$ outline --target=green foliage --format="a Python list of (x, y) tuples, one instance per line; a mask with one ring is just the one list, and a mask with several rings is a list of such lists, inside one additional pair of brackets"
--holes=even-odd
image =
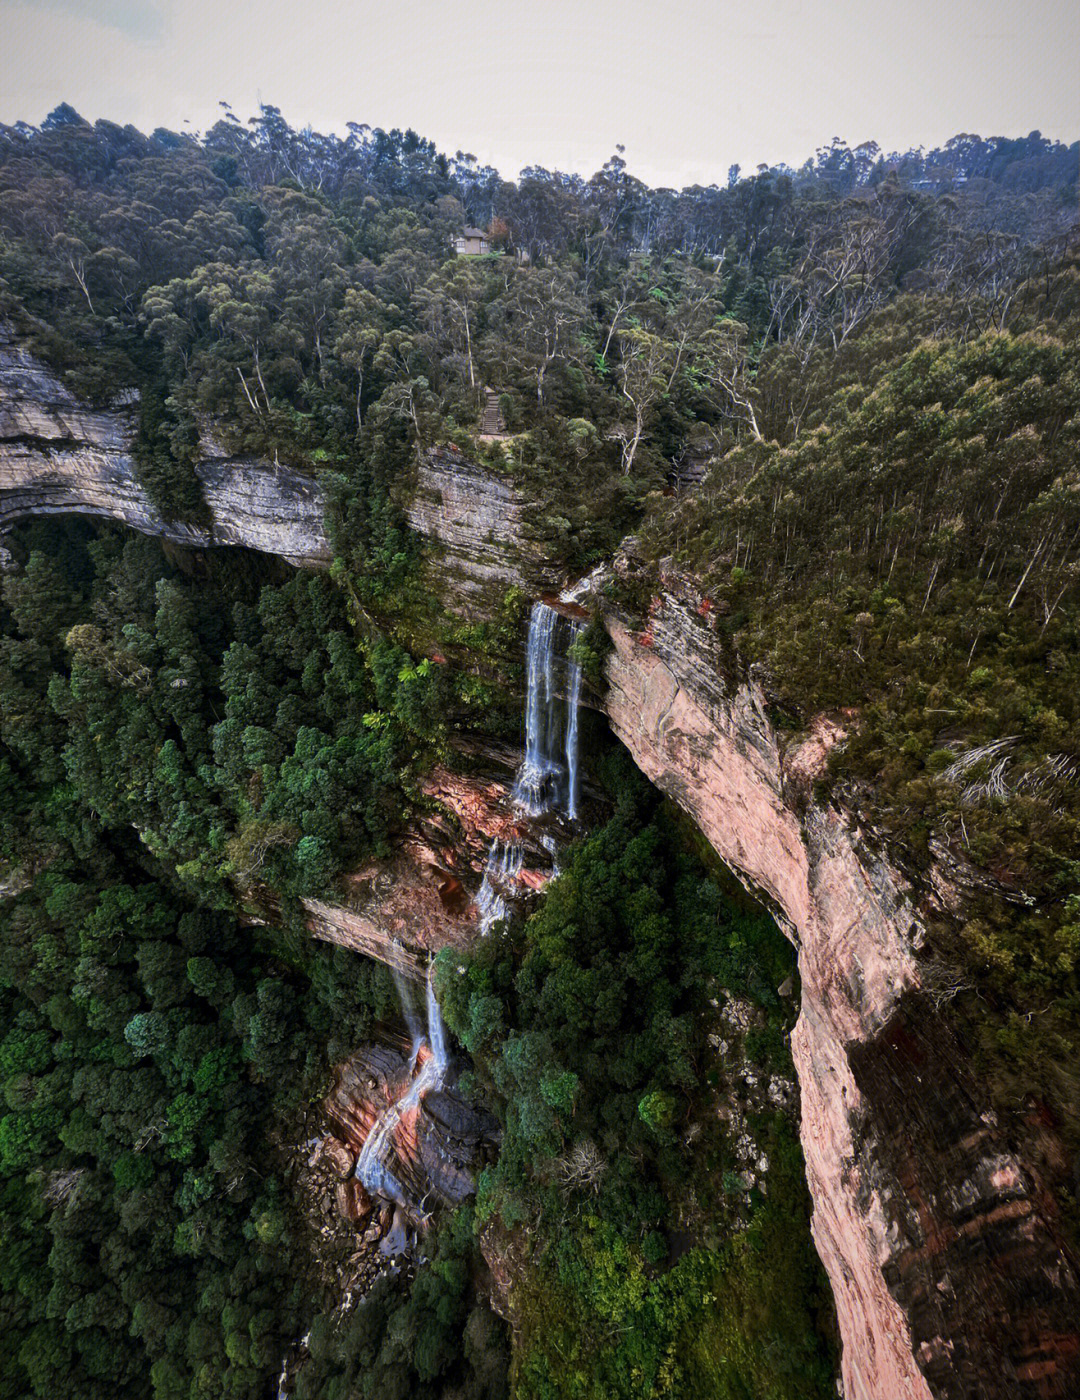
[(464, 1207), (440, 1226), (431, 1246), (431, 1262), (410, 1287), (401, 1276), (381, 1278), (361, 1305), (342, 1322), (320, 1317), (312, 1329), (309, 1358), (297, 1373), (296, 1400), (347, 1394), (362, 1400), (381, 1400), (390, 1395), (409, 1400), (436, 1400), (440, 1397), (463, 1396), (473, 1400), (508, 1400), (508, 1358), (505, 1331), (486, 1308), (477, 1305), (472, 1289), (473, 1221), (471, 1209)]
[[(920, 339), (932, 307), (909, 297), (869, 320), (815, 385), (804, 429), (795, 440), (732, 445), (697, 494), (657, 511), (642, 536), (648, 557), (692, 574), (704, 596), (702, 625), (759, 670), (787, 727), (801, 729), (821, 710), (834, 712), (848, 735), (816, 790), (866, 814), (916, 881), (932, 862), (968, 872), (961, 917), (935, 921), (927, 981), (958, 1021), (1005, 1115), (1030, 1094), (1050, 1104), (1070, 1146), (1080, 1143), (1080, 1080), (1072, 1070), (1080, 1002), (1080, 954), (1074, 898), (1080, 818), (1077, 563), (1080, 490), (1076, 469), (1080, 398), (1075, 299), (1065, 294), (1052, 315), (979, 335)], [(1065, 264), (1062, 286), (1076, 282), (1075, 264)]]
[(139, 479), (164, 519), (180, 519), (207, 526), (210, 519), (195, 468), (198, 456), (199, 440), (197, 425), (168, 395), (165, 380), (158, 378), (149, 382), (141, 392), (138, 428), (131, 445)]
[[(257, 940), (234, 920), (238, 894), (271, 890), (278, 900), (327, 890), (343, 864), (385, 844), (401, 806), (400, 777), (440, 729), (440, 675), (385, 639), (358, 646), (340, 591), (325, 576), (262, 580), (251, 563), (239, 575), (209, 560), (204, 581), (169, 566), (157, 545), (63, 525), (28, 528), (25, 569), (5, 578), (0, 763), (5, 862), (33, 873), (15, 898), (0, 902), (0, 1329), (5, 1337), (2, 1394), (88, 1399), (156, 1394), (262, 1396), (319, 1305), (320, 1291), (273, 1144), (294, 1136), (298, 1111), (325, 1086), (329, 1065), (362, 1042), (394, 1003), (390, 979), (353, 955), (270, 930)], [(448, 1265), (444, 1281), (394, 1285), (377, 1319), (419, 1317), (416, 1348), (399, 1347), (388, 1375), (411, 1377), (405, 1393), (439, 1396), (466, 1382), (477, 1397), (505, 1394), (505, 1342), (473, 1295), (470, 1270)], [(333, 1377), (312, 1366), (307, 1394), (328, 1395)]]
[[(267, 1143), (306, 1092), (391, 1004), (386, 979), (302, 938), (298, 899), (331, 892), (340, 872), (391, 847), (422, 773), (460, 724), (517, 734), (506, 700), (523, 599), (511, 596), (495, 621), (450, 620), (426, 592), (405, 515), (418, 443), (448, 442), (514, 477), (537, 503), (523, 527), (550, 563), (584, 573), (636, 531), (654, 568), (621, 581), (624, 605), (647, 608), (658, 573), (691, 572), (703, 589), (702, 624), (763, 669), (777, 723), (795, 731), (819, 708), (841, 709), (850, 737), (828, 776), (919, 866), (941, 839), (996, 882), (936, 941), (980, 988), (969, 1036), (1006, 1099), (1037, 1089), (1074, 1121), (1077, 994), (1076, 602), (1077, 266), (1053, 252), (1076, 207), (1077, 146), (961, 136), (939, 150), (892, 155), (833, 142), (799, 170), (769, 169), (722, 189), (648, 190), (616, 155), (589, 181), (532, 168), (512, 185), (465, 156), (450, 161), (415, 133), (354, 128), (346, 140), (293, 129), (268, 105), (246, 126), (228, 115), (200, 138), (87, 122), (64, 104), (41, 125), (0, 128), (0, 314), (76, 396), (102, 406), (141, 390), (133, 451), (140, 480), (163, 517), (205, 525), (196, 424), (209, 420), (228, 453), (284, 462), (321, 477), (334, 560), (329, 576), (300, 577), (225, 554), (170, 564), (155, 544), (46, 523), (19, 529), (0, 614), (0, 868), (30, 882), (0, 913), (2, 1386), (14, 1396), (261, 1395), (308, 1318), (302, 1258)], [(478, 1219), (535, 1233), (535, 1291), (523, 1300), (519, 1377), (522, 1395), (820, 1395), (830, 1386), (797, 1152), (782, 1116), (752, 1125), (772, 1161), (768, 1197), (748, 1188), (718, 1127), (704, 1033), (713, 1003), (737, 994), (757, 1009), (739, 1052), (772, 1074), (787, 1068), (786, 1013), (775, 992), (791, 956), (768, 921), (729, 904), (640, 785), (621, 774), (613, 821), (579, 846), (528, 928), (438, 968), (446, 1014), (506, 1119), (501, 1160), (480, 1179)], [(470, 1289), (474, 1222), (462, 1215), (414, 1281), (386, 1280), (340, 1329), (317, 1317), (299, 1396), (502, 1396), (506, 1340)], [(489, 224), (498, 255), (472, 262), (448, 256), (463, 220)], [(257, 943), (234, 922), (240, 901), (292, 926)], [(511, 440), (478, 445), (485, 385), (494, 388)], [(573, 656), (596, 685), (607, 641), (594, 621)], [(687, 1223), (700, 1243), (663, 1272)]]
[[(565, 856), (565, 869), (521, 933), (488, 942), (467, 958), (447, 950), (437, 960), (437, 982), (447, 1022), (471, 1052), (503, 1108), (505, 1130), (500, 1159), (478, 1186), (478, 1218), (510, 1237), (525, 1225), (534, 1244), (529, 1268), (516, 1284), (518, 1395), (599, 1397), (726, 1395), (826, 1396), (832, 1386), (824, 1283), (807, 1237), (808, 1206), (797, 1143), (783, 1118), (756, 1126), (771, 1160), (767, 1196), (753, 1191), (748, 1224), (717, 1190), (729, 1149), (711, 1128), (690, 1151), (681, 1139), (691, 1124), (717, 1120), (701, 1075), (710, 1005), (722, 995), (747, 995), (760, 1010), (777, 1071), (790, 1073), (784, 1007), (774, 989), (791, 971), (791, 951), (770, 920), (732, 905), (691, 856), (654, 794), (625, 760), (612, 757), (605, 770), (617, 798), (614, 817)], [(696, 1232), (702, 1244), (667, 1272), (656, 1272), (681, 1230)]]

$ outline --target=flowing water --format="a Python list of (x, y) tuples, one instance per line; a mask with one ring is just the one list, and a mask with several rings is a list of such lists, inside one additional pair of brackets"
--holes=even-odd
[[(567, 655), (583, 629), (579, 621), (564, 618), (556, 609), (538, 601), (531, 611), (527, 647), (525, 722), (527, 747), (510, 796), (514, 808), (525, 818), (534, 820), (553, 815), (575, 822), (578, 816), (578, 726), (582, 676), (580, 666)], [(426, 984), (426, 1026), (418, 1014), (412, 985), (395, 969), (391, 969), (411, 1041), (410, 1082), (404, 1094), (382, 1112), (367, 1135), (354, 1172), (370, 1194), (394, 1201), (405, 1212), (417, 1210), (391, 1168), (396, 1131), (406, 1115), (418, 1107), (425, 1095), (442, 1087), (450, 1061), (445, 1029), (429, 968)], [(508, 892), (513, 889), (522, 870), (525, 852), (522, 842), (494, 840), (490, 848), (482, 887), (477, 897), (481, 932), (486, 933), (509, 914)], [(552, 857), (553, 877), (558, 875), (558, 840), (551, 830), (539, 832), (539, 843)], [(289, 1356), (285, 1358), (278, 1384), (278, 1400), (288, 1400)], [(425, 1043), (429, 1052), (420, 1060)]]
[[(538, 601), (531, 611), (526, 655), (525, 754), (512, 790), (510, 801), (523, 818), (534, 820), (555, 814), (573, 822), (578, 814), (578, 715), (582, 680), (581, 669), (567, 654), (581, 631), (582, 623), (566, 619), (553, 607)], [(369, 1192), (408, 1208), (407, 1192), (391, 1168), (395, 1133), (407, 1114), (418, 1107), (425, 1094), (443, 1086), (449, 1059), (445, 1030), (429, 970), (426, 988), (426, 1027), (418, 1017), (411, 988), (397, 971), (393, 975), (412, 1042), (409, 1085), (404, 1094), (381, 1114), (367, 1136), (354, 1172)], [(490, 848), (482, 887), (477, 897), (481, 931), (486, 933), (509, 914), (508, 893), (514, 889), (524, 862), (524, 845), (519, 841), (495, 840)], [(549, 831), (541, 832), (539, 840), (552, 856), (554, 871), (558, 874), (556, 837)], [(422, 1057), (425, 1041), (429, 1053)]]
[(569, 654), (582, 632), (582, 623), (573, 620), (570, 625), (570, 640), (568, 646), (568, 672), (565, 751), (567, 776), (566, 815), (570, 821), (577, 821), (578, 759), (578, 731), (580, 698), (582, 679), (581, 667)]
[[(396, 1129), (408, 1113), (417, 1108), (426, 1094), (443, 1086), (449, 1059), (444, 1025), (432, 981), (432, 972), (429, 967), (426, 988), (427, 1025), (425, 1037), (429, 1051), (418, 1072), (414, 1073), (406, 1092), (385, 1110), (373, 1126), (366, 1139), (355, 1168), (355, 1175), (371, 1194), (390, 1199), (405, 1208), (409, 1206), (407, 1193), (388, 1165)], [(411, 993), (398, 982), (398, 988), (406, 1021), (410, 1017)], [(420, 1049), (417, 1044), (413, 1059), (413, 1069)]]
[(518, 843), (506, 842), (496, 839), (489, 850), (484, 879), (476, 900), (480, 916), (480, 928), (482, 933), (487, 933), (497, 923), (509, 915), (509, 906), (504, 891), (512, 887), (522, 869), (524, 858), (524, 848)]
[[(530, 616), (526, 653), (525, 754), (511, 793), (511, 804), (522, 816), (534, 820), (553, 814), (574, 822), (578, 815), (578, 748), (579, 708), (582, 678), (580, 666), (567, 655), (582, 631), (582, 623), (566, 619), (548, 603), (536, 602)], [(485, 934), (509, 914), (508, 896), (515, 886), (525, 858), (522, 842), (495, 839), (490, 848), (483, 882), (477, 897), (481, 932)], [(547, 832), (540, 837), (542, 845), (554, 855), (554, 841)], [(565, 704), (560, 706), (560, 690), (565, 697)]]
[(409, 1065), (410, 1073), (414, 1069), (424, 1038), (424, 1025), (416, 1011), (411, 984), (395, 966), (391, 966), (391, 972), (404, 1018), (410, 1034), (411, 1046)]

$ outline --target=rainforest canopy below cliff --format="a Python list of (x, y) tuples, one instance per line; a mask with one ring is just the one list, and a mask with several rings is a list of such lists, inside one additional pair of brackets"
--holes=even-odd
[[(1002, 1102), (1034, 1095), (1080, 1140), (1078, 912), (1080, 280), (1076, 144), (959, 136), (942, 149), (896, 154), (834, 142), (798, 169), (765, 169), (722, 188), (647, 189), (616, 155), (591, 180), (530, 168), (514, 183), (409, 133), (353, 128), (345, 140), (289, 128), (271, 106), (244, 125), (229, 114), (202, 137), (89, 123), (62, 106), (40, 127), (0, 127), (0, 314), (81, 400), (132, 409), (137, 473), (162, 515), (200, 521), (199, 441), (300, 468), (326, 487), (333, 568), (311, 575), (237, 552), (205, 557), (81, 522), (33, 522), (14, 529), (0, 615), (0, 876), (4, 881), (0, 1054), (4, 1323), (0, 1395), (260, 1395), (320, 1303), (297, 1396), (502, 1397), (509, 1386), (507, 1333), (480, 1295), (476, 1238), (485, 1227), (537, 1236), (514, 1370), (524, 1395), (688, 1393), (817, 1397), (832, 1388), (832, 1342), (789, 1105), (748, 1115), (772, 1165), (766, 1193), (700, 1121), (721, 1090), (721, 1070), (694, 1076), (723, 996), (738, 1000), (747, 1025), (724, 1042), (779, 1093), (788, 1070), (790, 952), (769, 919), (728, 898), (653, 790), (608, 754), (597, 780), (599, 829), (574, 847), (545, 907), (504, 939), (438, 965), (448, 1024), (475, 1060), (473, 1085), (501, 1114), (504, 1155), (432, 1247), (432, 1268), (387, 1281), (339, 1328), (314, 1273), (290, 1201), (282, 1140), (325, 1089), (329, 1068), (395, 1013), (388, 976), (306, 937), (301, 899), (346, 899), (348, 873), (391, 854), (425, 799), (420, 781), (463, 734), (518, 738), (522, 593), (483, 618), (460, 618), (426, 593), (405, 515), (419, 446), (454, 448), (519, 486), (537, 551), (569, 576), (624, 554), (603, 595), (647, 648), (653, 599), (684, 584), (724, 643), (732, 680), (754, 668), (778, 729), (801, 730), (823, 709), (846, 734), (817, 793), (841, 801), (916, 879), (935, 861), (967, 880), (964, 918), (931, 930), (929, 990), (968, 1033)], [(485, 227), (493, 251), (474, 258), (453, 251), (465, 223)], [(604, 640), (594, 624), (577, 657), (596, 683)]]

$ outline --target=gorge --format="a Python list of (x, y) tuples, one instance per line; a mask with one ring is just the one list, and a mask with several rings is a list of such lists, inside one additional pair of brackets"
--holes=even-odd
[[(527, 165), (515, 179), (409, 129), (296, 127), (262, 102), (248, 121), (223, 102), (200, 131), (87, 120), (70, 104), (0, 129), (0, 1400), (315, 1400), (1069, 1400), (1080, 1391), (1080, 142), (970, 132), (928, 149), (824, 144), (810, 157), (675, 190), (638, 179), (620, 146), (595, 174)], [(504, 43), (517, 29), (509, 12), (484, 31)]]
[[(814, 1239), (832, 1287), (841, 1339), (844, 1394), (851, 1400), (923, 1400), (927, 1397), (1007, 1396), (1068, 1397), (1080, 1382), (1080, 1280), (1062, 1237), (1050, 1179), (1060, 1168), (1046, 1134), (998, 1121), (966, 1048), (924, 990), (922, 957), (927, 918), (949, 917), (958, 877), (944, 865), (916, 887), (861, 816), (815, 794), (831, 748), (845, 741), (843, 716), (819, 715), (804, 733), (778, 731), (760, 681), (723, 651), (707, 599), (673, 567), (661, 576), (644, 623), (609, 598), (599, 578), (591, 601), (611, 641), (602, 683), (588, 695), (643, 773), (693, 821), (722, 862), (770, 909), (797, 948), (801, 1001), (792, 1043), (800, 1094), (800, 1133), (812, 1202)], [(130, 458), (130, 410), (85, 408), (7, 330), (0, 346), (0, 530), (21, 519), (73, 512), (111, 519), (189, 549), (231, 544), (259, 550), (300, 568), (324, 568), (331, 560), (318, 484), (283, 467), (219, 455), (207, 444), (197, 469), (212, 524), (196, 528), (163, 520), (140, 489)], [(426, 572), (478, 616), (512, 585), (536, 597), (550, 586), (553, 572), (521, 530), (531, 503), (504, 478), (446, 447), (425, 452), (406, 514), (428, 546)], [(553, 812), (572, 824), (578, 813), (577, 718), (582, 675), (575, 660), (554, 680), (553, 656), (565, 657), (583, 625), (541, 601), (532, 607), (526, 654), (526, 751), (509, 800), (522, 817), (534, 822)], [(398, 1118), (441, 1081), (447, 1053), (429, 980), (428, 1053), (398, 1106), (368, 1138), (355, 1173), (371, 1189), (395, 1195), (382, 1154)], [(487, 930), (508, 911), (505, 898), (523, 863), (512, 832), (493, 841), (474, 913), (460, 915), (462, 937)], [(639, 567), (631, 541), (610, 573), (632, 576)], [(320, 903), (321, 937), (334, 938), (339, 915)], [(376, 927), (378, 908), (362, 913)]]

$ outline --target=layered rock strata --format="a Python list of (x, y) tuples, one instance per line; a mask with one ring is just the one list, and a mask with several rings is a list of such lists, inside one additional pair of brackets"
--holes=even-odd
[(813, 801), (810, 784), (838, 730), (823, 725), (800, 745), (786, 750), (768, 718), (764, 695), (755, 683), (730, 684), (706, 603), (683, 584), (654, 601), (646, 631), (636, 632), (617, 614), (606, 619), (613, 642), (606, 707), (612, 727), (646, 775), (694, 819), (725, 863), (768, 902), (798, 948), (803, 1000), (792, 1043), (801, 1096), (801, 1133), (812, 1200), (814, 1239), (833, 1286), (842, 1341), (846, 1400), (925, 1400), (929, 1397), (1064, 1397), (1080, 1393), (1080, 1291), (1076, 1271), (1056, 1232), (1053, 1206), (1038, 1177), (1000, 1128), (954, 1036), (920, 991), (919, 957), (924, 921), (911, 890), (897, 870), (870, 850), (853, 819)]
[(320, 567), (333, 557), (323, 524), (324, 499), (316, 482), (286, 467), (227, 455), (211, 440), (206, 441), (196, 469), (211, 520), (209, 527), (163, 518), (140, 484), (131, 452), (136, 411), (128, 400), (100, 410), (82, 405), (52, 371), (32, 356), (5, 325), (0, 322), (0, 532), (11, 523), (29, 516), (79, 514), (111, 519), (148, 534), (191, 547), (240, 546), (276, 556), (295, 566)]
[[(446, 946), (467, 947), (476, 936), (478, 913), (473, 897), (480, 885), (491, 842), (521, 835), (508, 796), (521, 750), (500, 744), (463, 743), (452, 764), (436, 764), (418, 783), (428, 808), (411, 822), (392, 860), (375, 861), (350, 873), (344, 880), (345, 903), (303, 900), (309, 930), (314, 936), (383, 962), (413, 980), (423, 980), (430, 954)], [(532, 854), (549, 865), (550, 857), (539, 847)]]
[[(210, 527), (163, 518), (141, 486), (131, 452), (137, 410), (131, 393), (104, 409), (81, 404), (52, 370), (30, 353), (9, 325), (0, 321), (0, 530), (22, 518), (45, 515), (82, 514), (115, 520), (141, 532), (191, 547), (240, 546), (276, 556), (297, 567), (321, 567), (333, 557), (324, 526), (324, 496), (317, 482), (289, 468), (227, 453), (209, 432), (204, 435), (196, 471), (211, 519)], [(436, 545), (427, 563), (430, 584), (453, 610), (472, 617), (493, 615), (511, 586), (538, 594), (556, 581), (537, 549), (526, 541), (529, 506), (509, 478), (496, 476), (449, 447), (424, 452), (407, 508), (410, 525)]]
[(409, 525), (434, 545), (426, 564), (429, 582), (450, 610), (472, 618), (493, 614), (509, 588), (516, 587), (535, 595), (554, 585), (556, 576), (527, 538), (527, 522), (532, 507), (508, 477), (500, 476), (468, 460), (454, 447), (427, 451), (419, 463), (416, 487), (407, 509)]

